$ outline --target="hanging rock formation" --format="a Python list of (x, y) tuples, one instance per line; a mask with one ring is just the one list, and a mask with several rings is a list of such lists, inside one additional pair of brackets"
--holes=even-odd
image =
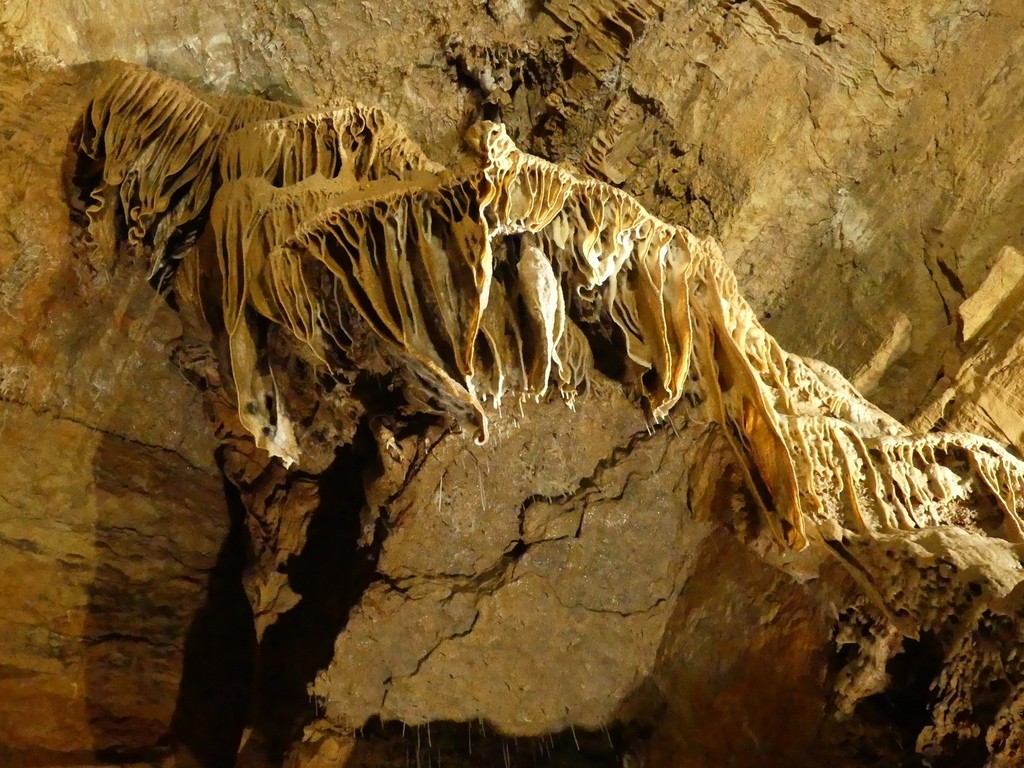
[(0, 5), (0, 618), (0, 764), (17, 766), (630, 765), (1016, 766), (1021, 764), (1021, 615), (1019, 329), (1022, 182), (1019, 45), (1022, 5), (1012, 0), (931, 0), (927, 3), (648, 2), (639, 0), (321, 3), (14, 0)]
[[(916, 638), (922, 629), (918, 594), (889, 594), (873, 561), (879, 546), (912, 557), (892, 540), (923, 546), (948, 527), (1004, 547), (1022, 543), (1024, 465), (993, 441), (963, 432), (915, 434), (867, 402), (829, 366), (786, 353), (756, 319), (714, 242), (656, 218), (625, 192), (518, 150), (501, 124), (482, 122), (468, 132), (466, 155), (449, 170), (432, 162), (384, 112), (356, 105), (285, 116), (283, 105), (202, 99), (153, 73), (130, 67), (115, 72), (96, 94), (73, 137), (68, 196), (81, 201), (97, 248), (119, 247), (169, 291), (210, 368), (190, 372), (208, 392), (229, 457), (225, 468), (247, 507), (253, 565), (246, 589), (265, 646), (306, 608), (295, 565), (316, 543), (317, 515), (330, 515), (324, 477), (353, 485), (343, 513), (365, 527), (359, 539), (376, 560), (363, 575), (365, 592), (335, 606), (338, 638), (310, 690), (327, 709), (317, 728), (356, 729), (373, 716), (411, 724), (485, 719), (508, 734), (541, 735), (577, 725), (593, 729), (633, 716), (641, 680), (654, 671), (658, 646), (685, 568), (671, 545), (664, 552), (667, 581), (656, 596), (639, 583), (628, 597), (611, 588), (585, 599), (608, 605), (572, 615), (581, 597), (564, 592), (574, 553), (536, 555), (534, 546), (576, 538), (583, 560), (611, 544), (604, 537), (587, 544), (602, 503), (583, 488), (611, 481), (620, 468), (600, 458), (588, 483), (540, 490), (520, 481), (486, 498), (480, 462), (511, 463), (533, 421), (561, 423), (574, 443), (581, 415), (608, 421), (610, 446), (629, 439), (630, 419), (618, 424), (622, 393), (641, 402), (647, 424), (642, 445), (632, 441), (630, 459), (653, 451), (651, 477), (691, 487), (667, 518), (666, 542), (681, 542), (680, 509), (704, 520), (722, 517), (721, 497), (695, 467), (713, 455), (740, 468), (745, 487), (732, 490), (756, 505), (766, 532), (784, 549), (813, 548), (796, 563), (835, 557), (890, 632)], [(572, 663), (561, 647), (601, 638), (600, 679), (588, 681), (563, 672), (541, 685), (512, 676), (504, 684), (519, 692), (497, 696), (475, 684), (498, 640), (530, 629), (523, 616), (548, 598), (568, 612), (572, 638), (549, 637), (553, 665)], [(456, 548), (432, 558), (400, 549), (433, 513), (443, 518), (444, 482), (454, 470), (441, 456), (467, 451), (480, 475), (479, 522), (507, 503), (519, 525), (500, 534), (491, 558), (458, 566)], [(271, 752), (284, 750), (302, 722), (256, 723)], [(378, 454), (371, 475), (338, 467), (368, 451)], [(554, 417), (549, 395), (557, 393), (578, 413)], [(474, 448), (447, 433), (459, 423), (476, 433)], [(399, 655), (368, 650), (400, 638), (407, 645)], [(658, 425), (673, 416), (684, 425), (673, 439)], [(612, 661), (639, 639), (643, 654)], [(584, 450), (573, 472), (596, 465)], [(502, 409), (519, 408), (519, 427)], [(950, 732), (936, 711), (935, 732)], [(447, 466), (438, 476), (427, 458)], [(649, 513), (660, 504), (636, 500)]]
[[(127, 245), (150, 254), (153, 272), (169, 269), (174, 258), (188, 259), (174, 297), (225, 337), (239, 419), (259, 446), (288, 465), (301, 464), (306, 439), (290, 414), (269, 349), (268, 323), (332, 389), (317, 396), (345, 403), (358, 376), (376, 372), (399, 380), (409, 407), (474, 422), (479, 443), (488, 435), (484, 403), (543, 398), (552, 384), (572, 403), (594, 370), (593, 336), (603, 343), (601, 363), (642, 398), (653, 422), (661, 422), (683, 396), (692, 370), (695, 393), (732, 442), (778, 541), (802, 548), (810, 522), (824, 538), (955, 524), (1020, 543), (1024, 465), (990, 440), (956, 433), (915, 435), (864, 400), (837, 373), (784, 352), (756, 320), (713, 242), (661, 221), (614, 187), (582, 177), (518, 150), (501, 125), (484, 122), (470, 130), (470, 156), (450, 173), (433, 164), (384, 113), (360, 107), (266, 121), (231, 131), (280, 107), (231, 103), (226, 115), (182, 107), (180, 87), (132, 67), (96, 96), (84, 120), (73, 187), (78, 198), (103, 201), (88, 209), (91, 231), (125, 231)], [(209, 231), (182, 257), (159, 243), (181, 242), (209, 203)], [(167, 203), (175, 190), (187, 212)], [(999, 515), (989, 514), (987, 497), (997, 500)]]

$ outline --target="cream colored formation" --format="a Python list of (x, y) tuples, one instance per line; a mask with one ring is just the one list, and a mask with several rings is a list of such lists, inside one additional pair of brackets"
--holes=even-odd
[(397, 376), (414, 408), (452, 414), (474, 424), (480, 441), (486, 439), (488, 416), (509, 400), (544, 397), (556, 389), (571, 405), (594, 370), (595, 361), (641, 397), (654, 421), (665, 419), (686, 393), (694, 405), (686, 415), (710, 414), (728, 435), (775, 538), (797, 548), (813, 539), (951, 524), (1021, 541), (1024, 465), (993, 442), (968, 434), (914, 434), (867, 402), (834, 369), (788, 353), (760, 326), (714, 242), (657, 219), (626, 193), (520, 151), (500, 124), (482, 123), (469, 131), (467, 156), (455, 169), (440, 168), (380, 110), (348, 105), (295, 116), (287, 105), (255, 100), (204, 98), (145, 69), (126, 66), (98, 91), (75, 139), (75, 169), (68, 175), (99, 248), (125, 247), (157, 276), (171, 276), (179, 306), (194, 309), (225, 342), (241, 420), (259, 445), (287, 463), (302, 462), (302, 427), (290, 420), (267, 347), (267, 328), (287, 331), (299, 356), (328, 377), (359, 370)]

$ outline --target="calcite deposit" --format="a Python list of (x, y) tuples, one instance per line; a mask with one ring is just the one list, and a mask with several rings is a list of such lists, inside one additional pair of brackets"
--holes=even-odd
[(93, 6), (49, 0), (0, 8), (3, 57), (0, 219), (0, 356), (0, 568), (8, 585), (0, 627), (0, 760), (15, 765), (535, 765), (1018, 765), (1021, 746), (1021, 511), (1016, 316), (1021, 271), (1014, 61), (1021, 12), (1010, 2), (890, 4), (488, 2), (471, 8), (371, 2), (354, 9), (257, 2), (233, 26), (210, 5)]

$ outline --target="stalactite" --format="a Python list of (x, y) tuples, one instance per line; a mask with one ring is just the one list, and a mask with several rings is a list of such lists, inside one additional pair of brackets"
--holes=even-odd
[[(327, 377), (348, 381), (361, 370), (388, 375), (404, 388), (409, 407), (450, 414), (474, 425), (478, 440), (485, 440), (492, 409), (508, 399), (540, 398), (555, 388), (570, 403), (588, 385), (598, 355), (616, 355), (622, 383), (640, 396), (654, 421), (665, 419), (696, 378), (704, 410), (729, 436), (773, 536), (785, 544), (953, 524), (1020, 542), (1024, 465), (992, 442), (967, 434), (914, 434), (863, 399), (836, 371), (785, 352), (757, 321), (714, 242), (658, 219), (622, 191), (520, 151), (500, 124), (482, 123), (468, 133), (469, 154), (451, 171), (434, 163), (381, 111), (356, 105), (284, 117), (282, 105), (196, 97), (181, 86), (139, 68), (127, 68), (96, 93), (73, 143), (78, 169), (71, 179), (73, 198), (84, 202), (94, 240), (101, 249), (121, 243), (146, 253), (152, 270), (171, 271), (182, 252), (187, 262), (176, 285), (179, 303), (196, 308), (225, 343), (240, 420), (259, 445), (288, 464), (303, 461), (304, 425), (289, 415), (267, 338), (272, 329), (285, 332), (297, 354)], [(988, 511), (995, 503), (1003, 523), (993, 527)]]

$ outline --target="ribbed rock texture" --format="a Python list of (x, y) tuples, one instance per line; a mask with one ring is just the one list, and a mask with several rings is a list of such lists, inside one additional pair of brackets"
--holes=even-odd
[[(373, 765), (432, 760), (450, 764), (674, 764), (1015, 765), (1021, 760), (1019, 395), (1016, 317), (1021, 275), (1017, 48), (1022, 12), (1011, 2), (889, 4), (489, 2), (481, 6), (247, 4), (240, 25), (233, 4), (88, 5), (61, 0), (0, 8), (3, 72), (0, 82), (0, 310), (11, 320), (0, 324), (0, 565), (7, 587), (0, 626), (0, 759), (10, 764)], [(868, 404), (831, 367), (782, 351), (824, 358), (909, 428)], [(88, 63), (105, 57), (145, 63), (150, 70)], [(600, 253), (627, 254), (602, 273)]]

